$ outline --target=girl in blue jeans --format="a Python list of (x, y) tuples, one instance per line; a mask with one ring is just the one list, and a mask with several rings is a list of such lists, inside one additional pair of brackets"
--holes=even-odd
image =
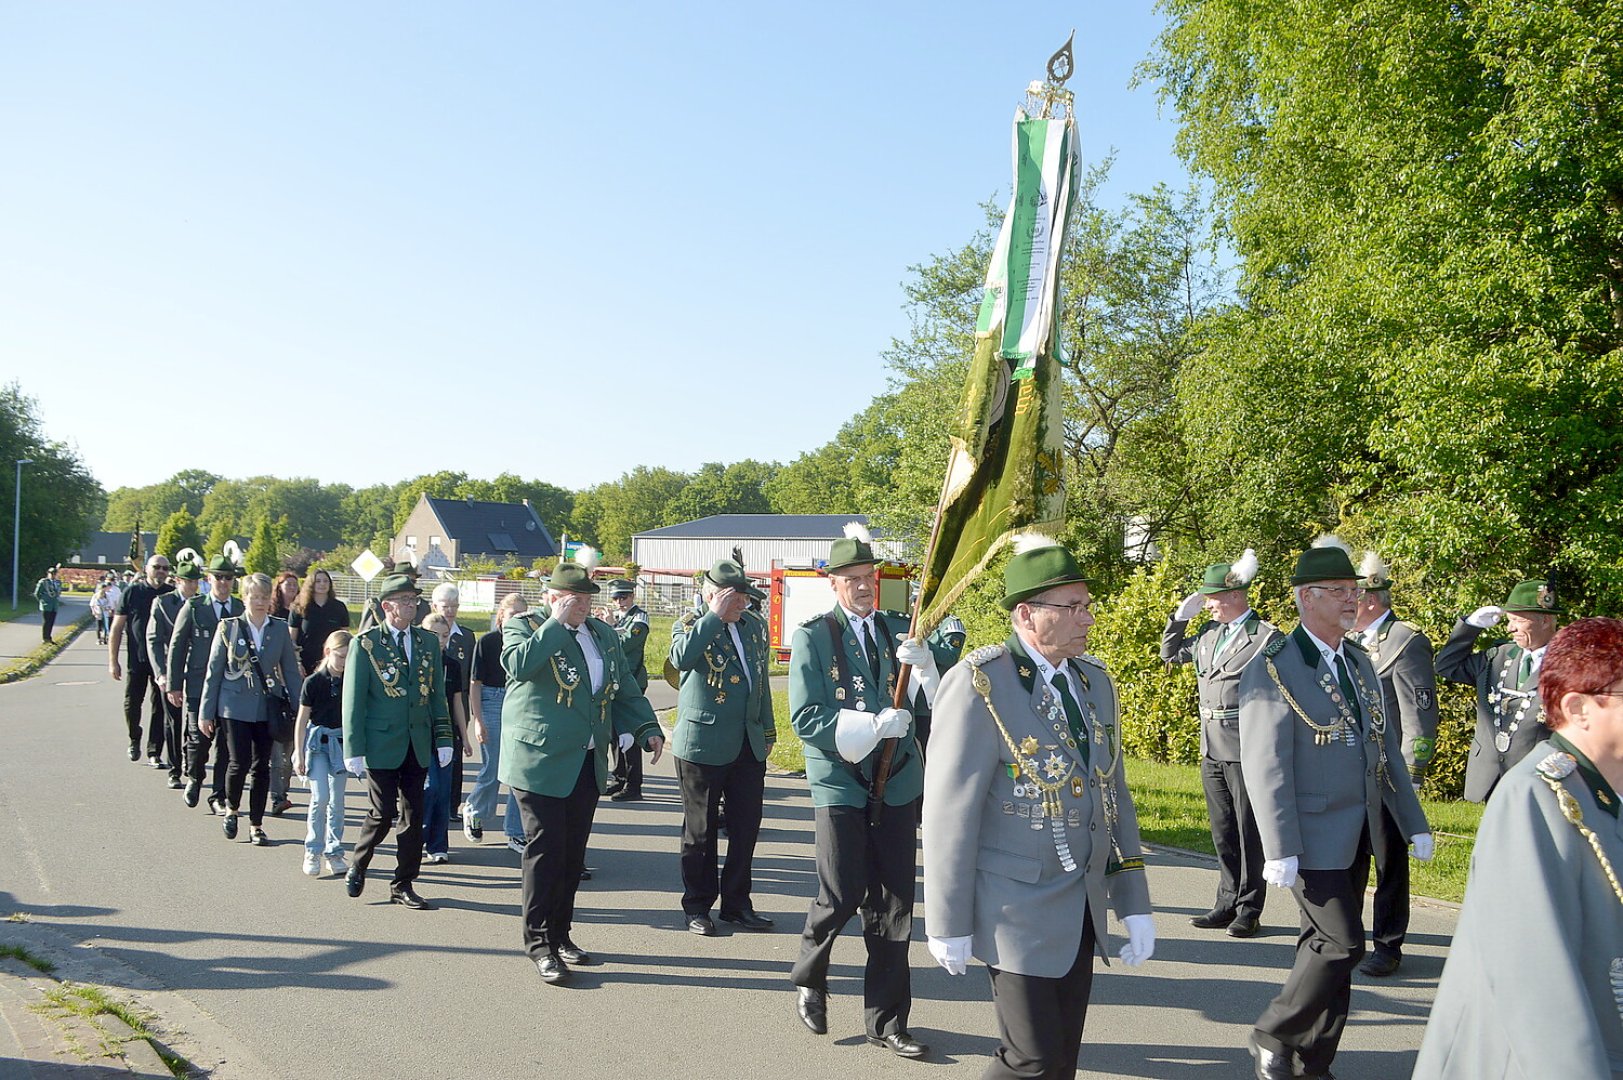
[[(506, 677), (500, 661), (504, 623), (513, 615), (523, 613), (528, 607), (521, 594), (513, 593), (503, 598), (496, 611), (494, 628), (481, 638), (474, 652), (470, 694), (470, 739), (480, 745), (481, 762), (474, 785), (469, 794), (463, 816), (464, 832), (470, 843), (482, 842), (484, 823), (493, 819), (498, 798), (502, 708), (506, 692)], [(524, 844), (523, 831), (515, 798), (510, 793), (504, 819), (504, 829), (509, 847), (522, 851)]]
[[(453, 768), (458, 767), (456, 762), (440, 767), (436, 760), (430, 762), (427, 772), (423, 831), (426, 863), (449, 863), (448, 841)], [(451, 622), (436, 611), (423, 619), (422, 628), (436, 633), (440, 642), (444, 666), (448, 709), (456, 732), (455, 737), (461, 740), (465, 754), (472, 754), (468, 739), (465, 703), (461, 692), (452, 688), (461, 686), (461, 668), (458, 660), (446, 650), (451, 635)]]
[(344, 804), (347, 778), (342, 741), (342, 680), (352, 635), (346, 630), (335, 630), (324, 641), (322, 661), (302, 684), (292, 760), (295, 773), (309, 778), (310, 793), (303, 871), (308, 876), (319, 876), (321, 858), (325, 855), (328, 872), (338, 878), (349, 870), (343, 853)]

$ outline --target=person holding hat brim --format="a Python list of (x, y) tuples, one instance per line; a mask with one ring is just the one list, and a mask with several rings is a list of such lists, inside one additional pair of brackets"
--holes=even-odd
[[(1526, 580), (1513, 587), (1503, 606), (1484, 606), (1459, 620), (1435, 658), (1437, 677), (1477, 689), (1477, 723), (1467, 763), (1465, 799), (1485, 803), (1503, 775), (1550, 735), (1544, 723), (1538, 688), (1538, 673), (1545, 648), (1556, 632), (1560, 610), (1554, 589), (1547, 580)], [(1478, 637), (1505, 617), (1514, 641), (1475, 651)]]
[[(659, 724), (623, 653), (617, 633), (607, 623), (589, 616), (590, 596), (600, 591), (586, 564), (568, 560), (559, 563), (547, 581), (547, 616), (534, 612), (512, 615), (503, 626), (502, 665), (509, 679), (503, 709), (499, 777), (515, 792), (527, 839), (521, 862), (524, 948), (544, 982), (554, 985), (570, 979), (570, 966), (591, 962), (571, 938), (575, 903), (596, 807), (607, 782), (609, 746), (639, 741), (658, 761), (665, 745)], [(581, 555), (595, 564), (595, 552), (585, 548)]]
[(58, 614), (62, 589), (62, 583), (59, 577), (59, 566), (53, 565), (47, 569), (46, 573), (36, 584), (34, 594), (42, 619), (42, 641), (48, 643), (52, 640), (54, 625)]
[[(682, 907), (688, 930), (703, 937), (717, 934), (709, 913), (719, 897), (721, 920), (750, 931), (771, 930), (773, 922), (755, 911), (752, 899), (752, 864), (762, 816), (766, 762), (776, 738), (765, 618), (750, 608), (750, 599), (763, 597), (736, 561), (722, 558), (706, 574), (701, 594), (707, 605), (704, 615), (686, 614), (674, 625), (669, 657), (681, 680), (672, 747), (684, 812), (679, 862), (683, 887)], [(719, 821), (723, 798), (727, 809), (727, 852), (725, 864), (718, 869)]]
[(1361, 592), (1348, 552), (1337, 538), (1324, 537), (1299, 557), (1291, 581), (1301, 620), (1295, 631), (1272, 640), (1240, 676), (1240, 741), (1244, 778), (1263, 840), (1265, 881), (1293, 891), (1303, 914), (1294, 965), (1282, 989), (1254, 1025), (1248, 1042), (1258, 1080), (1327, 1077), (1349, 1013), (1352, 973), (1366, 950), (1362, 913), (1376, 818), (1386, 806), (1412, 842), (1415, 858), (1431, 858), (1432, 838), (1399, 749), (1398, 724), (1388, 723), (1375, 669), (1364, 649), (1344, 636), (1354, 623)]
[[(1380, 681), (1387, 719), (1399, 721), (1401, 750), (1417, 795), (1434, 751), (1438, 717), (1432, 643), (1420, 628), (1397, 618), (1392, 609), (1390, 572), (1377, 553), (1368, 550), (1360, 567), (1359, 585), (1365, 590), (1351, 638), (1366, 649)], [(1373, 905), (1372, 949), (1358, 970), (1374, 978), (1390, 975), (1399, 968), (1410, 912), (1408, 837), (1384, 803), (1371, 837), (1377, 881)]]
[(243, 614), (243, 603), (231, 594), (240, 569), (225, 553), (208, 563), (209, 593), (192, 597), (178, 612), (168, 648), (165, 677), (170, 705), (184, 705), (185, 730), (184, 743), (186, 785), (183, 797), (187, 807), (196, 807), (211, 751), (214, 758), (214, 770), (208, 806), (210, 813), (226, 813), (226, 783), (230, 762), (229, 739), (202, 732), (199, 710), (213, 636), (219, 623)]
[[(1247, 548), (1238, 561), (1207, 566), (1200, 585), (1177, 609), (1164, 629), (1160, 657), (1170, 664), (1195, 663), (1200, 721), (1201, 777), (1220, 874), (1214, 908), (1190, 920), (1199, 929), (1226, 929), (1230, 936), (1244, 938), (1256, 935), (1265, 903), (1262, 842), (1246, 790), (1240, 759), (1239, 724), (1239, 683), (1242, 672), (1280, 632), (1251, 609), (1247, 591), (1259, 568), (1254, 550)], [(1188, 622), (1203, 607), (1211, 617), (1193, 636), (1187, 633)]]
[(197, 561), (200, 557), (192, 549), (188, 548), (177, 554), (174, 577), (177, 588), (156, 598), (151, 609), (146, 631), (148, 653), (157, 685), (164, 694), (165, 721), (165, 757), (169, 766), (168, 787), (177, 790), (183, 788), (182, 775), (184, 768), (185, 719), (180, 705), (169, 693), (167, 678), (169, 650), (180, 611), (199, 591), (202, 570)]
[[(605, 611), (603, 619), (615, 629), (628, 664), (640, 688), (646, 693), (649, 680), (645, 659), (645, 652), (650, 624), (647, 614), (635, 601), (636, 582), (628, 579), (614, 579), (609, 582), (607, 591), (614, 609)], [(607, 793), (615, 802), (638, 801), (642, 796), (643, 765), (641, 748), (634, 743), (622, 752), (617, 743), (612, 752), (611, 780)]]
[(449, 765), (453, 739), (439, 640), (435, 634), (414, 626), (422, 598), (415, 579), (405, 574), (390, 574), (380, 584), (379, 602), (385, 620), (355, 637), (344, 677), (342, 721), (346, 771), (365, 778), (370, 803), (346, 878), (346, 891), (350, 897), (360, 897), (375, 848), (386, 838), (398, 811), (397, 864), (390, 886), (389, 902), (420, 910), (431, 906), (413, 890), (423, 856), (425, 785), (429, 764)]
[(1090, 587), (1071, 553), (1045, 536), (1019, 536), (1005, 571), (1002, 605), (1010, 614), (1011, 633), (1004, 643), (973, 650), (944, 677), (934, 697), (934, 725), (923, 812), (925, 919), (930, 953), (949, 974), (965, 975), (971, 955), (988, 966), (1001, 1043), (983, 1078), (1075, 1077), (1097, 955), (1109, 960), (1108, 910), (1112, 908), (1128, 932), (1118, 957), (1135, 967), (1154, 955), (1154, 927), (1134, 804), (1121, 757), (1119, 701), (1112, 678), (1084, 649), (1092, 620)]
[[(808, 910), (798, 959), (791, 972), (800, 1020), (815, 1034), (827, 1033), (827, 975), (835, 939), (859, 907), (868, 959), (864, 974), (864, 1024), (868, 1041), (909, 1059), (923, 1056), (929, 1049), (907, 1033), (912, 991), (907, 956), (912, 927), (917, 859), (916, 825), (924, 772), (911, 713), (893, 707), (896, 678), (903, 659), (897, 643), (911, 623), (904, 613), (878, 611), (878, 564), (867, 529), (853, 522), (832, 546), (825, 570), (838, 602), (832, 611), (809, 620), (795, 630), (791, 645), (789, 700), (792, 726), (803, 741), (807, 776), (813, 802), (818, 893)], [(886, 738), (896, 740), (882, 807), (870, 809), (870, 795)], [(916, 652), (921, 680), (936, 679), (933, 654), (910, 641)]]

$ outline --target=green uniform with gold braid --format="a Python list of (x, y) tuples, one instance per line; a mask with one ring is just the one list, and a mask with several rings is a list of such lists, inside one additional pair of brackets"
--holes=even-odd
[[(420, 868), (423, 846), (424, 784), (439, 747), (451, 748), (453, 741), (438, 636), (414, 626), (398, 633), (385, 620), (353, 639), (343, 682), (343, 743), (347, 759), (364, 759), (370, 806), (355, 848), (351, 881), (362, 882), (376, 847), (388, 834), (398, 809), (400, 816), (396, 870), (391, 889), (408, 889)], [(379, 589), (382, 598), (416, 595), (416, 584), (405, 575), (389, 575)], [(403, 652), (397, 633), (406, 634), (406, 648)]]
[[(649, 680), (645, 659), (650, 622), (645, 611), (634, 603), (631, 607), (608, 620), (617, 633), (628, 667), (639, 687), (646, 692)], [(617, 743), (612, 752), (612, 778), (608, 792), (617, 801), (635, 801), (641, 798), (643, 774), (642, 751), (636, 744), (622, 751)], [(611, 598), (635, 595), (636, 583), (628, 579), (615, 579), (608, 584)]]
[[(576, 895), (597, 802), (608, 783), (610, 748), (625, 734), (652, 750), (662, 736), (656, 718), (627, 661), (614, 628), (599, 619), (586, 617), (576, 633), (555, 617), (526, 613), (510, 617), (504, 625), (501, 661), (508, 680), (503, 707), (499, 779), (512, 788), (524, 822), (526, 847), (522, 860), (523, 945), (531, 959), (557, 961), (559, 949), (568, 947)], [(549, 581), (548, 588), (579, 593), (598, 592), (588, 570), (573, 561), (560, 562)], [(589, 646), (598, 655), (598, 675), (594, 681), (586, 650)]]

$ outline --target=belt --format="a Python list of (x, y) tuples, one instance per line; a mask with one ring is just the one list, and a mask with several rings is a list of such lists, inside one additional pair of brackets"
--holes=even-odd
[(1221, 720), (1236, 719), (1239, 714), (1239, 708), (1215, 709), (1201, 707), (1199, 711), (1202, 718), (1208, 720)]

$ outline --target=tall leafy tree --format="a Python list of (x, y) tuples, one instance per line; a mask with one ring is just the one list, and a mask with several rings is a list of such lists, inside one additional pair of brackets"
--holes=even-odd
[[(14, 531), (21, 537), (17, 553), (19, 597), (51, 565), (71, 554), (89, 536), (103, 510), (104, 493), (74, 448), (45, 434), (34, 400), (24, 395), (17, 383), (0, 388), (0, 465), (8, 474), (0, 483), (4, 496), (6, 528), (0, 529), (0, 573), (10, 587)], [(14, 486), (19, 459), (31, 459), (22, 469), (21, 512), (14, 530), (10, 511), (16, 503)]]
[(189, 547), (204, 555), (205, 540), (194, 518), (186, 506), (182, 506), (164, 520), (157, 534), (155, 553), (161, 554), (173, 560), (178, 552)]

